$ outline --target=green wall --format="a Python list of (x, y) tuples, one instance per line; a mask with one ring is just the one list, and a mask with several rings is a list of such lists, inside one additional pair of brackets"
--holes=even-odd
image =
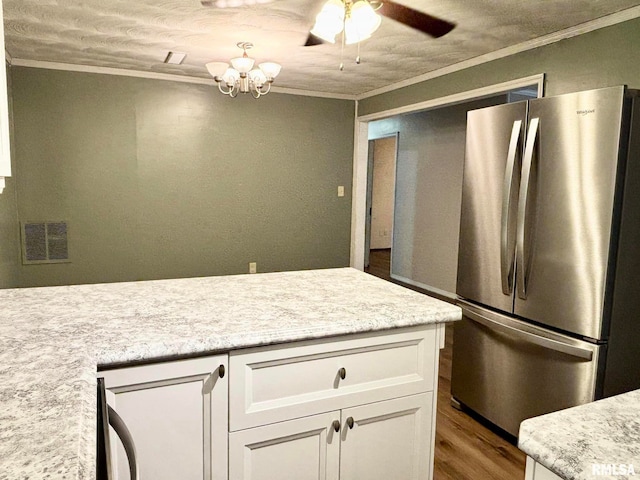
[[(14, 149), (18, 213), (21, 221), (68, 220), (70, 263), (20, 266), (18, 286), (88, 283), (245, 273), (251, 260), (257, 262), (258, 272), (347, 266), (349, 262), (354, 104), (350, 101), (277, 94), (273, 93), (258, 100), (245, 96), (233, 99), (222, 95), (212, 86), (126, 77), (13, 67)], [(337, 185), (345, 185), (345, 197), (337, 197)]]
[(545, 96), (617, 85), (626, 84), (633, 88), (640, 88), (640, 63), (637, 59), (640, 42), (640, 18), (639, 18), (548, 45), (482, 64), (373, 97), (360, 100), (358, 104), (358, 115), (366, 115), (450, 95), (541, 73), (546, 73)]
[[(17, 285), (19, 272), (19, 230), (16, 228), (18, 215), (17, 210), (15, 183), (15, 177), (5, 178), (6, 184), (2, 194), (0, 194), (0, 288), (9, 288)], [(11, 94), (12, 88), (11, 78), (8, 65), (7, 68), (7, 84), (9, 104), (9, 121), (11, 125), (13, 119), (11, 114), (12, 106), (12, 98)], [(15, 175), (16, 166), (14, 161), (12, 161), (12, 173)], [(14, 130), (10, 127), (11, 132)]]

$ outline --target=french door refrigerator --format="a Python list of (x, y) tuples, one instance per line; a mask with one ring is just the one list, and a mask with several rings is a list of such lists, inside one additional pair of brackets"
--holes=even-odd
[(521, 420), (640, 387), (640, 107), (636, 92), (620, 86), (480, 109), (468, 113), (460, 231), (457, 294), (464, 318), (454, 326), (452, 398), (516, 437)]

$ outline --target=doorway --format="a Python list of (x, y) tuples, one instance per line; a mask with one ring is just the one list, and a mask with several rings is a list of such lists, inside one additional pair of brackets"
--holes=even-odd
[(373, 139), (369, 141), (366, 208), (367, 212), (365, 230), (365, 271), (386, 279), (390, 279), (391, 267), (391, 255), (393, 228), (398, 142), (398, 132), (394, 135)]
[[(355, 134), (353, 190), (351, 234), (350, 266), (364, 271), (366, 254), (369, 250), (365, 244), (368, 237), (365, 233), (368, 209), (366, 204), (368, 173), (368, 143), (371, 138), (379, 138), (390, 134), (388, 130), (372, 136), (369, 126), (379, 120), (385, 120), (401, 119), (405, 114), (431, 110), (498, 95), (516, 92), (531, 94), (535, 97), (541, 97), (543, 93), (544, 79), (544, 73), (476, 89), (433, 99), (413, 104), (372, 113), (356, 114)], [(396, 125), (392, 132), (401, 131)], [(403, 134), (403, 146), (407, 140)], [(404, 158), (404, 154), (400, 152), (400, 157)], [(358, 108), (358, 100), (355, 107)]]

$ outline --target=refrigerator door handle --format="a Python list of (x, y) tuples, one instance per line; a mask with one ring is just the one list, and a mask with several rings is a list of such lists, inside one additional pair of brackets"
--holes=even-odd
[(513, 126), (508, 151), (503, 183), (502, 213), (501, 216), (501, 248), (500, 252), (501, 260), (501, 269), (502, 291), (505, 295), (511, 295), (513, 288), (513, 269), (515, 260), (509, 233), (510, 219), (513, 207), (511, 201), (516, 162), (516, 157), (522, 129), (522, 120), (515, 120)]
[(593, 359), (593, 352), (590, 350), (567, 344), (559, 341), (522, 330), (502, 323), (498, 321), (472, 311), (464, 309), (464, 316), (476, 322), (495, 330), (503, 332), (518, 338), (545, 348), (551, 349), (575, 357), (589, 361)]
[(516, 262), (518, 270), (517, 279), (517, 291), (518, 297), (524, 300), (527, 296), (526, 290), (527, 286), (528, 267), (525, 258), (525, 240), (526, 214), (529, 191), (534, 150), (537, 138), (539, 123), (539, 118), (532, 118), (530, 122), (526, 143), (522, 171), (522, 176), (518, 204), (518, 211), (516, 237)]

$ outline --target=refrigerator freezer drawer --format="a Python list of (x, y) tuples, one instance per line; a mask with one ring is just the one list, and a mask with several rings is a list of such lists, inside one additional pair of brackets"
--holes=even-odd
[(596, 394), (597, 364), (604, 347), (568, 337), (477, 307), (463, 304), (463, 320), (455, 324), (452, 375), (452, 396), (463, 404), (516, 437), (521, 421), (531, 417), (593, 401)]

